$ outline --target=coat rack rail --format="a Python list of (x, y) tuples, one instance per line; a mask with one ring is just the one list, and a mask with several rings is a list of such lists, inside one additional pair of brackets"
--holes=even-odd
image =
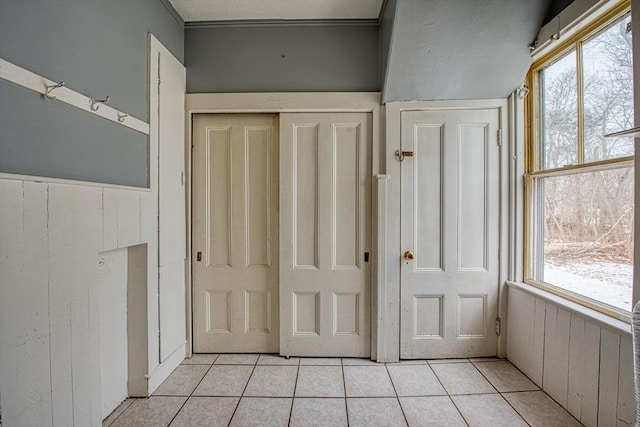
[(79, 109), (106, 119), (145, 134), (149, 135), (149, 124), (132, 116), (127, 113), (119, 111), (105, 104), (110, 100), (109, 96), (99, 100), (93, 99), (66, 87), (64, 82), (56, 82), (52, 81), (1, 58), (0, 59), (0, 78), (34, 91), (44, 96), (44, 101), (51, 102), (62, 101)]

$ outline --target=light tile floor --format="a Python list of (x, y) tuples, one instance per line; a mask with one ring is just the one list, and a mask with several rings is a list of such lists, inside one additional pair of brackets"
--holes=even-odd
[(149, 399), (128, 399), (103, 422), (103, 426), (270, 426), (388, 426), (578, 426), (582, 425), (506, 360), (497, 359), (414, 360), (397, 363), (378, 364), (366, 359), (314, 358), (283, 358), (273, 355), (226, 354), (222, 355), (202, 354), (185, 360)]

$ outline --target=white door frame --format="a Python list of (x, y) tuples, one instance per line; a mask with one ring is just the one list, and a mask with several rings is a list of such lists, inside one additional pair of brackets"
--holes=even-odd
[[(401, 188), (400, 177), (400, 163), (395, 156), (395, 151), (400, 150), (401, 120), (401, 111), (414, 110), (471, 109), (497, 109), (499, 114), (499, 126), (502, 130), (503, 141), (500, 153), (500, 201), (499, 210), (500, 214), (499, 229), (499, 293), (498, 316), (503, 319), (502, 325), (505, 325), (506, 309), (504, 288), (508, 273), (509, 223), (508, 219), (509, 207), (509, 174), (509, 115), (507, 99), (492, 99), (490, 100), (470, 100), (411, 102), (392, 102), (385, 104), (385, 119), (386, 124), (385, 139), (387, 143), (384, 155), (385, 184), (380, 185), (386, 188), (384, 195), (385, 206), (380, 206), (386, 216), (385, 234), (387, 243), (379, 246), (381, 260), (385, 260), (383, 269), (385, 279), (380, 281), (378, 291), (384, 301), (386, 310), (382, 315), (389, 319), (383, 323), (386, 327), (378, 333), (378, 339), (385, 344), (377, 355), (379, 362), (395, 362), (399, 360), (400, 342), (400, 281), (401, 229), (400, 192)], [(503, 330), (499, 337), (497, 353), (499, 357), (506, 357), (506, 334)]]
[[(294, 112), (372, 112), (372, 177), (381, 173), (381, 117), (380, 92), (359, 92), (353, 93), (339, 92), (337, 93), (229, 93), (187, 94), (185, 101), (186, 125), (185, 146), (187, 163), (186, 180), (187, 204), (187, 299), (188, 303), (187, 318), (187, 341), (188, 357), (193, 351), (192, 280), (191, 213), (192, 199), (192, 149), (192, 119), (194, 114), (207, 113), (271, 113)], [(372, 359), (377, 358), (378, 335), (375, 321), (378, 312), (375, 295), (379, 285), (375, 271), (376, 249), (379, 249), (375, 232), (372, 236), (373, 261), (372, 270), (371, 349)], [(372, 223), (372, 234), (378, 225)], [(374, 183), (372, 191), (376, 188)]]

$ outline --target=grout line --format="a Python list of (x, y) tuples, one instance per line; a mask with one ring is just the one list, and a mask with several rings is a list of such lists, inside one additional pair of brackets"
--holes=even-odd
[[(179, 409), (174, 415), (168, 425), (170, 426), (192, 396), (195, 391), (211, 369), (213, 365), (212, 363), (201, 378), (196, 385), (186, 397), (185, 401), (183, 403)], [(181, 364), (177, 366), (190, 366), (188, 365), (181, 365)], [(199, 365), (194, 365), (197, 366)]]
[(294, 383), (294, 387), (292, 396), (292, 400), (290, 410), (289, 417), (287, 425), (290, 426), (291, 422), (291, 418), (295, 399), (295, 393), (297, 388), (297, 384), (299, 376), (300, 366), (300, 360), (298, 360), (298, 362), (296, 374), (296, 378)]
[(468, 426), (470, 425), (462, 413), (460, 409), (452, 398), (451, 395), (444, 385), (440, 378), (439, 378), (437, 374), (433, 369), (430, 363), (428, 365), (435, 377), (442, 387), (450, 401), (458, 412), (463, 421)]
[(348, 406), (346, 389), (346, 380), (344, 370), (344, 365), (343, 360), (344, 359), (340, 358), (340, 366), (342, 373), (343, 384), (344, 390), (344, 403), (345, 411), (346, 415), (347, 427), (349, 427), (350, 423), (349, 419)]
[(525, 418), (523, 414), (522, 414), (505, 398), (501, 392), (500, 394), (501, 398), (515, 411), (528, 426), (531, 426), (531, 422), (530, 424), (526, 418)]
[[(119, 419), (130, 407), (132, 407), (139, 398), (133, 397), (128, 397), (125, 401), (120, 404), (113, 412), (119, 407), (123, 405), (124, 405), (127, 400), (131, 400), (131, 402), (127, 405), (125, 409), (123, 409), (121, 413), (107, 424), (105, 427), (108, 427), (114, 424), (118, 418)], [(110, 414), (107, 418), (111, 415), (112, 414)]]
[[(483, 372), (478, 369), (475, 365), (476, 364), (471, 363), (471, 365), (481, 376), (484, 380), (488, 382), (493, 389), (499, 394), (500, 392), (497, 388), (493, 383), (493, 382), (488, 379), (484, 374)], [(470, 393), (473, 394), (484, 394), (482, 393)]]
[[(256, 359), (255, 363), (253, 364), (253, 368), (251, 373), (239, 398), (235, 408), (234, 409), (233, 413), (229, 421), (229, 425), (230, 424), (234, 417), (245, 393), (249, 383), (255, 371), (256, 366), (259, 359), (259, 355)], [(243, 365), (246, 366), (251, 366), (249, 365)]]
[(408, 427), (409, 423), (407, 417), (401, 403), (399, 399), (398, 393), (395, 385), (388, 369), (388, 366), (384, 365), (386, 372), (388, 376), (395, 394), (396, 401), (397, 401), (406, 424)]

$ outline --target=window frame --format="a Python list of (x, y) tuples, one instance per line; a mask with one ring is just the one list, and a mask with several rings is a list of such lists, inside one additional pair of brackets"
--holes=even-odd
[[(582, 45), (614, 22), (631, 14), (631, 0), (623, 0), (586, 26), (564, 40), (556, 41), (557, 45), (539, 57), (534, 59), (526, 78), (526, 83), (530, 91), (524, 106), (525, 125), (524, 146), (525, 150), (524, 215), (524, 254), (523, 270), (525, 283), (620, 320), (630, 323), (630, 312), (610, 306), (605, 303), (573, 292), (558, 286), (534, 279), (534, 272), (537, 247), (540, 243), (540, 238), (536, 234), (535, 214), (537, 193), (534, 181), (539, 178), (563, 176), (579, 173), (585, 173), (624, 167), (634, 166), (634, 156), (629, 156), (584, 163), (584, 109)], [(548, 169), (540, 169), (542, 155), (540, 142), (541, 124), (540, 110), (541, 100), (539, 77), (541, 71), (572, 51), (576, 53), (577, 119), (578, 151), (576, 164)]]

